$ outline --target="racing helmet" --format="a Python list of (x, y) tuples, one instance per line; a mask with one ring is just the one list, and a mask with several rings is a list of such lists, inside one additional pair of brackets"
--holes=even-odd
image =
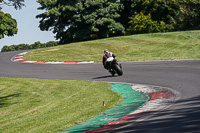
[(104, 51), (104, 54), (109, 52), (108, 51), (106, 48)]

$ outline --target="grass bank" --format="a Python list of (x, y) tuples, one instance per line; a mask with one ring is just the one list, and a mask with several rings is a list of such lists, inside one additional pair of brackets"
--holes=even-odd
[[(0, 131), (4, 133), (29, 132), (56, 132), (61, 131), (96, 116), (122, 102), (123, 99), (121, 95), (112, 91), (111, 90), (111, 84), (101, 82), (83, 81), (52, 80), (27, 79), (19, 78), (6, 78), (0, 77), (0, 126)], [(106, 101), (106, 106), (102, 106), (103, 101)]]
[(180, 32), (158, 33), (147, 34), (143, 34), (128, 36), (116, 37), (112, 38), (102, 39), (92, 41), (80, 42), (48, 48), (30, 51), (24, 57), (24, 59), (32, 58), (29, 60), (40, 61), (90, 61), (101, 62), (104, 49), (108, 49), (117, 55), (117, 59), (120, 61), (140, 61), (161, 60), (165, 60), (188, 59), (200, 59), (200, 31), (184, 31)]

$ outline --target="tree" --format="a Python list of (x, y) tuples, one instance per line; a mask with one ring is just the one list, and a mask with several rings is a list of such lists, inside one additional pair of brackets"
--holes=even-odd
[(3, 49), (2, 47), (1, 52), (8, 52), (9, 50), (9, 46), (3, 46)]
[(56, 39), (60, 39), (61, 43), (76, 41), (88, 40), (94, 38), (102, 38), (120, 35), (124, 34), (124, 26), (115, 20), (121, 16), (117, 13), (119, 9), (120, 3), (116, 0), (60, 0), (53, 0), (49, 1), (43, 0), (36, 1), (41, 5), (38, 9), (47, 11), (43, 13), (36, 16), (36, 18), (41, 18), (39, 28), (44, 31), (53, 30), (53, 33), (56, 33)]
[(139, 12), (137, 13), (141, 12), (141, 8), (140, 5), (142, 4), (143, 0), (119, 0), (121, 4), (119, 12), (120, 16), (120, 18), (118, 18), (118, 21), (126, 28), (127, 28), (131, 25), (129, 23), (130, 19), (128, 18), (132, 17), (134, 17), (132, 16), (136, 13), (134, 12)]
[(17, 28), (17, 24), (16, 20), (11, 17), (11, 15), (7, 13), (5, 15), (1, 10), (0, 12), (0, 39), (5, 37), (3, 36), (5, 35), (10, 36), (14, 36), (12, 35), (17, 34), (18, 29)]
[[(145, 15), (147, 16), (149, 13), (151, 16), (151, 18), (153, 21), (162, 22), (162, 24), (166, 24), (168, 28), (175, 27), (172, 29), (177, 30), (186, 30), (192, 27), (194, 27), (200, 25), (200, 0), (121, 0), (122, 3), (131, 1), (131, 11), (128, 12), (131, 13), (131, 16), (126, 16), (127, 17), (132, 18), (130, 17), (134, 18), (136, 13), (140, 13), (141, 12)], [(127, 24), (130, 28), (130, 23), (128, 24)], [(127, 14), (129, 13), (127, 13), (123, 15), (125, 16)], [(123, 19), (119, 18), (121, 19), (119, 20), (125, 20)]]
[(145, 14), (143, 15), (148, 15), (150, 12), (152, 19), (152, 20), (157, 21), (163, 21), (168, 24), (172, 24), (173, 20), (174, 16), (175, 18), (176, 12), (179, 8), (178, 1), (176, 0), (139, 0), (142, 1), (139, 5), (137, 5), (138, 7), (136, 8), (136, 12), (138, 12), (138, 13), (142, 11)]
[(14, 6), (15, 9), (21, 9), (22, 6), (24, 6), (23, 2), (25, 1), (23, 0), (0, 0), (0, 39), (4, 38), (5, 34), (7, 36), (14, 36), (12, 35), (17, 34), (18, 29), (17, 28), (17, 21), (14, 19), (12, 17), (9, 13), (5, 13), (1, 11), (3, 5)]
[(176, 25), (176, 29), (179, 30), (184, 30), (192, 27), (199, 26), (200, 24), (200, 1), (198, 0), (187, 0), (185, 1), (180, 1), (179, 4), (179, 10), (176, 11), (176, 14), (175, 19), (177, 24)]
[(156, 22), (158, 21), (153, 21), (151, 15), (152, 14), (144, 15), (141, 11), (140, 13), (135, 15), (135, 17), (132, 17), (131, 16), (129, 24), (130, 22), (131, 26), (127, 29), (127, 33), (130, 34), (148, 33), (159, 32), (165, 32), (173, 30), (173, 26), (166, 24), (164, 24), (166, 23), (162, 21)]
[(145, 16), (146, 15), (150, 14), (153, 21), (161, 22), (162, 20), (164, 23), (174, 25), (174, 16), (176, 15), (176, 11), (180, 8), (179, 7), (177, 0), (120, 0), (120, 2), (123, 6), (122, 10), (119, 12), (120, 14), (119, 22), (122, 23), (125, 28), (127, 28), (131, 26), (129, 22), (131, 20), (128, 18), (133, 17), (135, 17), (135, 14), (142, 12)]
[[(1, 4), (0, 5), (1, 6), (3, 5), (14, 6), (15, 9), (21, 9), (23, 5), (24, 7), (25, 5), (24, 4), (24, 0), (0, 0), (0, 3), (3, 3)], [(1, 10), (2, 8), (3, 7), (0, 7)]]

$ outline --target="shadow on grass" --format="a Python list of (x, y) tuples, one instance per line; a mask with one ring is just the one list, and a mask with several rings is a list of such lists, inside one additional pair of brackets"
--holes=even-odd
[(122, 132), (130, 133), (200, 133), (200, 96), (197, 96), (192, 98), (181, 100), (176, 102), (174, 106), (172, 106), (176, 109), (166, 109), (157, 113), (150, 118), (140, 122), (133, 123), (128, 126), (124, 127), (124, 128), (113, 131), (108, 131), (110, 132), (124, 133)]
[(22, 94), (20, 93), (16, 94), (14, 94), (1, 97), (0, 98), (0, 108), (6, 107), (12, 104), (12, 103), (9, 102), (9, 99), (14, 97), (18, 97)]

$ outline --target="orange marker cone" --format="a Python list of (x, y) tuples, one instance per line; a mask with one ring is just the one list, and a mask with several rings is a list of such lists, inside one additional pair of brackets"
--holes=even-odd
[(106, 106), (105, 101), (103, 101), (103, 106)]

